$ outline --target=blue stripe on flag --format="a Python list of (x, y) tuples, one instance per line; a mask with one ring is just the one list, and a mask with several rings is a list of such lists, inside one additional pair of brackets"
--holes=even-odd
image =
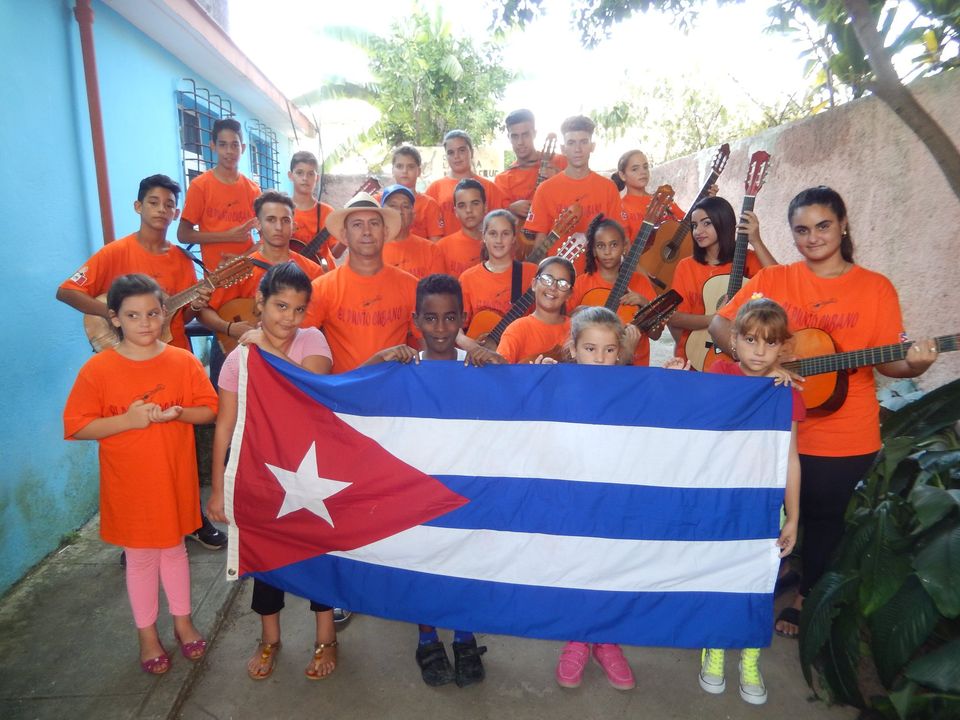
[(252, 573), (258, 578), (278, 588), (323, 603), (390, 619), (491, 633), (520, 635), (543, 639), (612, 642), (642, 646), (741, 648), (769, 646), (772, 637), (773, 607), (770, 594), (706, 592), (604, 592), (485, 582), (396, 569), (325, 555), (268, 572)]
[(436, 478), (471, 502), (426, 524), (446, 528), (505, 530), (509, 531), (623, 539), (694, 541), (775, 538), (779, 537), (779, 509), (783, 501), (783, 488), (693, 489), (534, 479), (449, 476), (440, 475)]
[(470, 369), (457, 362), (434, 362), (417, 364), (384, 363), (339, 375), (316, 376), (266, 352), (264, 359), (308, 395), (335, 412), (368, 416), (455, 418), (495, 420), (531, 420), (709, 430), (789, 430), (793, 397), (789, 388), (775, 387), (772, 380), (648, 368), (560, 365), (504, 365)]

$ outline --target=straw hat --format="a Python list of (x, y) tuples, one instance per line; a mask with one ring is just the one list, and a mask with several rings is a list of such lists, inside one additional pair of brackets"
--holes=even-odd
[(341, 240), (346, 241), (345, 223), (350, 214), (359, 211), (368, 211), (375, 212), (381, 215), (385, 226), (385, 241), (392, 241), (400, 231), (401, 225), (400, 214), (394, 209), (381, 207), (371, 195), (362, 191), (352, 198), (343, 209), (332, 211), (326, 221), (326, 226), (332, 235)]

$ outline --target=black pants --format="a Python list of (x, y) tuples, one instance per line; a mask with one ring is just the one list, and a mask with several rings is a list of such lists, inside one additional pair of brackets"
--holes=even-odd
[(844, 533), (844, 515), (855, 488), (871, 466), (876, 453), (866, 455), (839, 457), (827, 457), (808, 455), (799, 455), (801, 470), (800, 523), (803, 530), (803, 544), (802, 549), (803, 571), (799, 589), (801, 595), (806, 596), (812, 587), (823, 574)]
[[(285, 606), (284, 599), (285, 595), (283, 591), (254, 577), (254, 584), (251, 609), (259, 615), (271, 615), (280, 612)], [(315, 612), (331, 611), (331, 606), (311, 601), (310, 609)]]

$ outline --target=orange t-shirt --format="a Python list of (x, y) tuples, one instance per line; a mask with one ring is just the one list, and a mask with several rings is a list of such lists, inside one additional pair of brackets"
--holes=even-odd
[[(590, 291), (595, 289), (612, 290), (613, 285), (605, 280), (598, 271), (590, 274), (583, 274), (578, 276), (567, 305), (569, 311), (571, 312), (582, 304), (585, 295)], [(628, 289), (639, 294), (651, 302), (658, 295), (646, 275), (642, 273), (633, 273), (628, 283)], [(646, 333), (641, 333), (641, 337), (635, 350), (633, 365), (640, 366), (649, 366), (650, 351), (649, 338)], [(630, 309), (634, 314), (639, 307), (627, 306), (622, 306)]]
[[(681, 295), (682, 300), (676, 311), (698, 315), (712, 314), (716, 309), (712, 307), (708, 313), (704, 305), (703, 290), (705, 284), (710, 278), (720, 275), (729, 275), (733, 263), (714, 265), (699, 264), (691, 256), (680, 260), (677, 265), (671, 287)], [(748, 250), (744, 270), (745, 279), (756, 276), (763, 267), (753, 250)], [(692, 331), (683, 330), (675, 348), (675, 356), (686, 360), (685, 345)]]
[[(309, 244), (326, 224), (327, 217), (333, 211), (333, 207), (320, 201), (311, 210), (295, 210), (294, 217), (295, 228), (291, 237), (305, 244)], [(331, 252), (331, 247), (339, 241), (330, 234), (317, 251), (327, 263), (328, 269), (335, 268), (335, 260)], [(319, 227), (317, 209), (318, 205), (320, 210), (319, 215)]]
[[(142, 273), (152, 277), (167, 295), (173, 295), (198, 283), (193, 262), (178, 248), (168, 243), (166, 253), (154, 254), (142, 248), (135, 233), (107, 244), (88, 259), (84, 265), (59, 286), (64, 289), (77, 290), (95, 298), (106, 293), (116, 278), (129, 273)], [(182, 310), (172, 318), (170, 327), (172, 336), (171, 344), (189, 350), (190, 346), (184, 330), (184, 320)]]
[[(193, 425), (178, 421), (151, 423), (147, 428), (128, 430), (99, 440), (100, 488), (100, 535), (107, 543), (134, 548), (165, 548), (175, 546), (201, 525), (199, 490)], [(218, 408), (217, 395), (198, 360), (183, 349), (167, 346), (160, 354), (150, 360), (136, 361), (123, 357), (113, 347), (95, 355), (82, 367), (67, 400), (64, 412), (64, 436), (68, 439), (95, 419), (122, 415), (135, 399), (145, 399), (166, 408), (173, 406)]]
[[(222, 183), (210, 169), (191, 181), (188, 188), (181, 220), (198, 227), (200, 232), (223, 232), (249, 221), (254, 217), (253, 202), (262, 192), (258, 185), (242, 174), (234, 184)], [(202, 260), (208, 271), (213, 269), (219, 264), (223, 254), (240, 255), (252, 245), (252, 237), (248, 234), (247, 239), (241, 242), (200, 243)]]
[[(435, 181), (426, 189), (425, 194), (435, 200), (440, 207), (443, 235), (449, 235), (460, 230), (462, 226), (454, 211), (454, 190), (461, 178), (444, 177)], [(479, 175), (473, 175), (473, 179), (478, 180), (485, 190), (487, 212), (505, 207), (506, 203), (500, 189), (491, 181)]]
[(416, 199), (414, 207), (414, 220), (411, 226), (411, 233), (423, 238), (439, 237), (444, 235), (444, 224), (440, 207), (435, 199), (422, 193), (416, 193)]
[[(807, 328), (816, 328), (829, 333), (842, 352), (902, 342), (903, 322), (896, 290), (886, 277), (858, 266), (837, 278), (819, 278), (802, 261), (792, 264), (766, 267), (750, 280), (718, 314), (732, 321), (741, 306), (758, 292), (782, 305), (787, 312), (790, 330), (794, 333)], [(850, 373), (847, 397), (840, 410), (822, 417), (810, 416), (798, 429), (798, 449), (801, 454), (836, 457), (868, 454), (880, 449), (879, 412), (873, 369), (866, 366)]]
[[(627, 236), (628, 248), (639, 232), (653, 196), (652, 194), (643, 196), (637, 195), (624, 195), (621, 199), (621, 204)], [(671, 213), (674, 219), (681, 221), (686, 213), (675, 203), (671, 203)]]
[[(514, 202), (522, 200), (531, 200), (535, 189), (540, 166), (539, 160), (536, 164), (526, 167), (520, 167), (515, 164), (495, 177), (494, 182), (501, 191), (508, 206)], [(554, 154), (548, 164), (558, 171), (564, 170), (568, 164), (564, 155)]]
[(436, 243), (443, 257), (445, 272), (455, 277), (459, 277), (466, 270), (481, 263), (482, 241), (471, 238), (458, 229), (455, 233), (449, 234)]
[[(548, 233), (562, 211), (578, 201), (582, 209), (582, 216), (572, 232), (584, 233), (593, 217), (600, 213), (623, 224), (623, 219), (619, 193), (615, 184), (611, 180), (591, 171), (584, 179), (572, 179), (565, 173), (561, 173), (543, 182), (534, 194), (530, 214), (525, 225), (525, 230), (537, 233)], [(585, 260), (582, 254), (574, 263), (578, 274), (583, 272)], [(556, 243), (551, 253), (552, 255), (560, 244)]]
[[(481, 263), (464, 271), (459, 278), (463, 293), (464, 311), (467, 315), (466, 321), (467, 327), (478, 312), (491, 311), (501, 316), (505, 315), (512, 306), (511, 297), (513, 272), (512, 267), (500, 272), (491, 272)], [(523, 262), (521, 272), (521, 295), (530, 288), (537, 269), (535, 264)]]
[[(254, 264), (251, 275), (241, 282), (225, 288), (216, 289), (210, 299), (209, 307), (218, 311), (226, 302), (239, 298), (254, 298), (259, 287), (260, 282), (268, 270)], [(290, 260), (300, 267), (310, 279), (311, 281), (323, 274), (322, 267), (309, 259), (295, 252), (290, 251)], [(258, 250), (251, 253), (249, 257), (257, 262), (273, 266)]]
[(556, 325), (550, 325), (543, 322), (533, 315), (530, 315), (519, 319), (509, 325), (504, 332), (496, 351), (510, 363), (516, 363), (550, 351), (559, 346), (561, 347), (568, 341), (570, 333), (570, 318), (564, 318), (564, 322)]
[(327, 338), (333, 355), (333, 373), (342, 373), (356, 368), (382, 349), (405, 343), (408, 336), (419, 335), (411, 319), (414, 311), (417, 280), (413, 275), (394, 267), (385, 266), (373, 276), (360, 275), (345, 264), (313, 281), (313, 295), (302, 327), (319, 327)]
[(391, 241), (384, 244), (382, 256), (384, 264), (404, 270), (419, 279), (432, 274), (445, 272), (445, 261), (442, 253), (438, 246), (426, 239), (411, 233), (403, 240)]

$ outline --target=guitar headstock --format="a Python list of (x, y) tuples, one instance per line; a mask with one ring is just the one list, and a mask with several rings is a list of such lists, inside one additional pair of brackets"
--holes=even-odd
[(725, 168), (730, 154), (730, 147), (728, 143), (724, 143), (718, 150), (712, 165), (712, 172), (719, 176)]
[(371, 176), (365, 180), (354, 194), (354, 196), (361, 193), (367, 193), (372, 195), (381, 190), (382, 189), (382, 185), (378, 179)]
[(582, 208), (578, 202), (574, 202), (573, 204), (561, 211), (554, 224), (551, 232), (560, 238), (564, 238), (572, 234), (574, 229), (580, 220), (582, 215)]
[(230, 260), (219, 266), (208, 274), (207, 280), (216, 287), (227, 287), (246, 279), (252, 274), (253, 268), (253, 260), (249, 257), (245, 255), (241, 255)]
[(647, 210), (643, 222), (652, 224), (657, 227), (670, 212), (674, 196), (674, 189), (669, 185), (662, 185), (657, 189), (652, 198)]
[(748, 196), (756, 196), (765, 181), (765, 177), (769, 166), (770, 156), (766, 151), (760, 150), (752, 154), (745, 182), (745, 194)]
[(581, 233), (576, 233), (565, 240), (556, 253), (557, 257), (563, 258), (572, 262), (576, 260), (579, 256), (585, 252), (586, 246), (586, 237)]
[(555, 153), (557, 139), (557, 135), (551, 132), (547, 135), (542, 153), (541, 161), (547, 163), (551, 160)]

